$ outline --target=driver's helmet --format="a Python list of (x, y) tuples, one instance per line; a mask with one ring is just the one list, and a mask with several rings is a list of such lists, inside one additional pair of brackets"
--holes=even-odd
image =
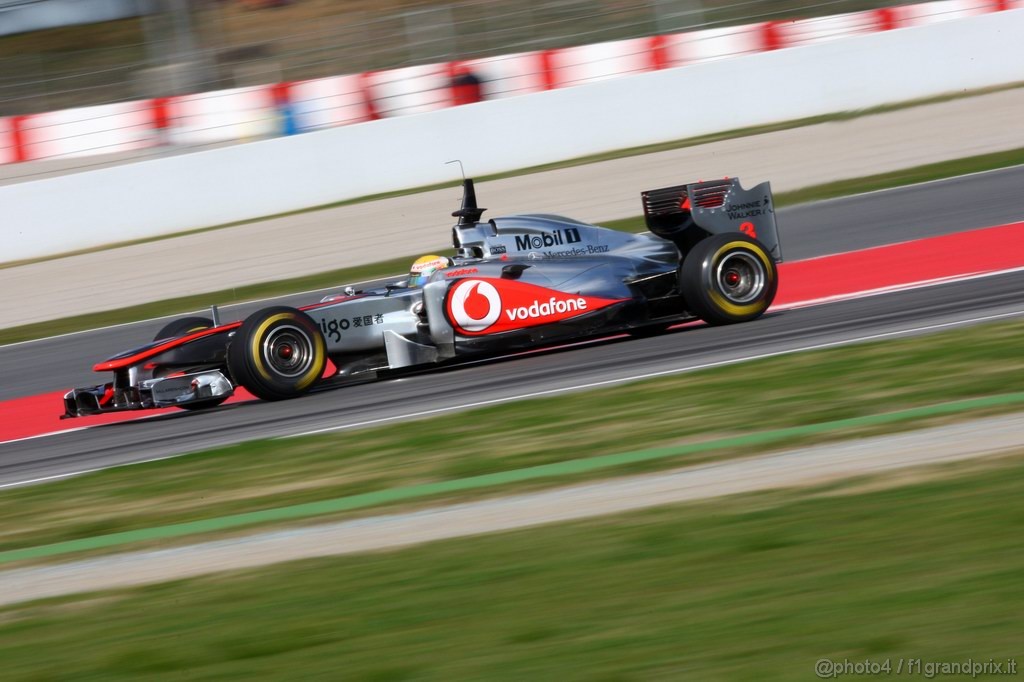
[(446, 268), (452, 265), (452, 260), (446, 257), (431, 254), (420, 257), (411, 266), (408, 282), (408, 286), (413, 287), (419, 287), (426, 283), (434, 272), (440, 269)]

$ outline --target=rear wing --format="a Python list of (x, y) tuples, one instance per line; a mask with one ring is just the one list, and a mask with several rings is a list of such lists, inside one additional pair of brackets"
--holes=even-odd
[(647, 227), (656, 235), (679, 243), (691, 242), (699, 238), (698, 230), (712, 234), (741, 232), (757, 239), (767, 248), (777, 262), (783, 261), (774, 211), (774, 203), (769, 182), (761, 183), (748, 190), (743, 188), (736, 177), (727, 179), (695, 183), (645, 191), (641, 193)]

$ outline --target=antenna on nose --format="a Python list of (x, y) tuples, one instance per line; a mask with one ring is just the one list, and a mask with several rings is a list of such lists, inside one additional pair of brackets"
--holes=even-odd
[(478, 207), (473, 181), (471, 178), (466, 178), (461, 160), (452, 160), (445, 164), (458, 163), (463, 176), (463, 195), (460, 209), (452, 213), (452, 216), (459, 218), (459, 225), (471, 225), (476, 223), (487, 209)]
[(456, 164), (456, 162), (459, 166), (461, 175), (463, 180), (465, 181), (465, 174), (463, 165), (460, 159), (457, 159), (445, 162), (445, 165)]

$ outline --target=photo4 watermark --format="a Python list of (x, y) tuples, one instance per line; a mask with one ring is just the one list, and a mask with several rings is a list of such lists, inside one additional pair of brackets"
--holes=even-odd
[(822, 679), (836, 679), (841, 677), (877, 675), (892, 676), (912, 676), (930, 679), (947, 676), (969, 677), (974, 678), (999, 675), (1018, 675), (1018, 669), (1016, 659), (995, 659), (979, 660), (972, 658), (956, 661), (931, 661), (919, 658), (904, 658), (868, 659), (858, 660), (821, 658), (815, 664), (815, 674)]

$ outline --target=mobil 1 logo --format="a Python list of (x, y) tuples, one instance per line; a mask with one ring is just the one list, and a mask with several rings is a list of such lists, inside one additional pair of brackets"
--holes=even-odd
[(578, 229), (574, 228), (568, 228), (555, 230), (547, 233), (530, 235), (519, 235), (515, 237), (517, 250), (522, 251), (534, 250), (569, 244), (577, 243), (581, 241), (581, 237)]

